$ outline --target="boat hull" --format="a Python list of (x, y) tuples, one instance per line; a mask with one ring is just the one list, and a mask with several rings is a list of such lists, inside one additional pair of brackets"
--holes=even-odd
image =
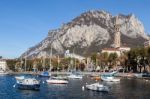
[(67, 77), (70, 79), (82, 79), (83, 77), (79, 75), (71, 75)]
[(86, 85), (86, 88), (89, 90), (102, 92), (108, 92), (109, 90), (110, 89), (106, 86), (105, 86), (98, 84), (92, 84), (90, 85)]
[(109, 82), (120, 82), (120, 79), (116, 78), (108, 77), (102, 77), (101, 75), (101, 80)]
[(39, 77), (50, 77), (50, 75), (39, 75)]
[(53, 79), (64, 80), (68, 80), (68, 78), (67, 77), (63, 77), (59, 76), (61, 77), (57, 76), (59, 77), (50, 77)]
[(21, 84), (17, 84), (17, 88), (23, 90), (40, 90), (40, 84), (28, 85)]
[(47, 80), (46, 79), (47, 83), (54, 84), (67, 84), (69, 82), (65, 80)]
[(39, 73), (39, 77), (50, 77), (52, 75), (48, 72), (47, 71), (43, 72), (40, 74)]

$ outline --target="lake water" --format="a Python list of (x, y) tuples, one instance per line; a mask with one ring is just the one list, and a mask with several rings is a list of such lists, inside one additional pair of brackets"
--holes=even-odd
[(150, 99), (150, 81), (148, 81), (137, 79), (127, 79), (123, 78), (120, 83), (111, 83), (99, 82), (111, 87), (110, 92), (106, 93), (98, 92), (87, 90), (82, 91), (82, 86), (86, 84), (86, 83), (90, 84), (95, 82), (97, 82), (86, 76), (82, 79), (84, 80), (69, 80), (69, 83), (66, 85), (54, 85), (45, 83), (46, 78), (38, 78), (41, 80), (41, 84), (40, 91), (21, 90), (14, 88), (13, 85), (14, 85), (16, 81), (15, 80), (14, 75), (9, 75), (5, 76), (0, 76), (0, 99)]

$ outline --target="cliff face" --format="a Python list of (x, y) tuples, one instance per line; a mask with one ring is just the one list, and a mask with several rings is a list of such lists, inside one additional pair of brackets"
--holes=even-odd
[[(84, 56), (93, 52), (97, 52), (101, 50), (101, 49), (105, 47), (109, 47), (113, 44), (114, 34), (114, 21), (117, 16), (118, 16), (120, 25), (121, 25), (120, 29), (121, 33), (121, 43), (127, 45), (131, 47), (139, 46), (143, 46), (144, 41), (148, 39), (150, 39), (149, 38), (146, 33), (145, 33), (143, 24), (132, 14), (128, 15), (124, 15), (120, 14), (116, 16), (113, 16), (109, 13), (104, 11), (89, 11), (82, 14), (74, 19), (70, 22), (65, 24), (61, 27), (59, 29), (51, 30), (48, 32), (48, 36), (38, 44), (29, 49), (27, 52), (28, 57), (32, 58), (35, 57), (40, 57), (44, 55), (49, 55), (50, 49), (51, 45), (52, 46), (54, 55), (55, 54), (63, 54), (67, 49), (74, 50), (75, 53), (80, 54)], [(21, 55), (25, 57), (25, 54)]]

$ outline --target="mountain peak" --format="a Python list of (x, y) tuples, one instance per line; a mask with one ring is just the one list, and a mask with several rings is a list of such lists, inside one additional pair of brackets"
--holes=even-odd
[[(102, 48), (106, 47), (110, 47), (113, 43), (113, 39), (115, 31), (114, 30), (114, 21), (116, 17), (105, 11), (101, 10), (90, 10), (73, 19), (72, 21), (65, 24), (61, 27), (57, 29), (49, 31), (48, 35), (45, 39), (35, 46), (31, 48), (28, 52), (28, 57), (41, 57), (41, 52), (45, 50), (48, 54), (51, 45), (53, 49), (55, 54), (62, 54), (67, 50), (74, 50), (75, 53), (78, 54), (86, 56), (86, 55), (91, 53), (100, 51)], [(144, 27), (140, 21), (136, 18), (134, 14), (126, 15), (120, 14), (116, 16), (120, 17), (119, 18), (121, 36), (121, 40), (122, 44), (126, 44), (129, 46), (133, 47), (138, 46), (142, 46), (144, 42), (147, 38), (149, 38), (145, 32), (144, 31)]]

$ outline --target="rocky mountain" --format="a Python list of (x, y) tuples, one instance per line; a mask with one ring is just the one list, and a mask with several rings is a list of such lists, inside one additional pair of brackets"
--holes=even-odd
[(100, 10), (96, 10), (92, 11), (89, 11), (84, 13), (72, 20), (72, 21), (65, 24), (61, 27), (57, 29), (49, 31), (47, 37), (38, 44), (32, 47), (26, 52), (22, 54), (23, 58), (27, 52), (27, 56), (31, 58), (36, 57), (40, 57), (44, 55), (49, 55), (51, 46), (53, 50), (53, 54), (62, 54), (68, 49), (72, 52), (85, 56), (90, 54), (91, 53), (100, 51), (101, 49), (105, 47), (109, 47), (113, 44), (114, 34), (115, 33), (114, 28), (114, 22), (116, 17), (118, 16), (120, 25), (121, 37), (121, 43), (131, 47), (142, 46), (145, 40), (149, 39), (149, 36), (145, 33), (143, 24), (142, 24), (134, 14), (125, 15), (121, 14), (114, 16), (109, 13), (105, 11)]

